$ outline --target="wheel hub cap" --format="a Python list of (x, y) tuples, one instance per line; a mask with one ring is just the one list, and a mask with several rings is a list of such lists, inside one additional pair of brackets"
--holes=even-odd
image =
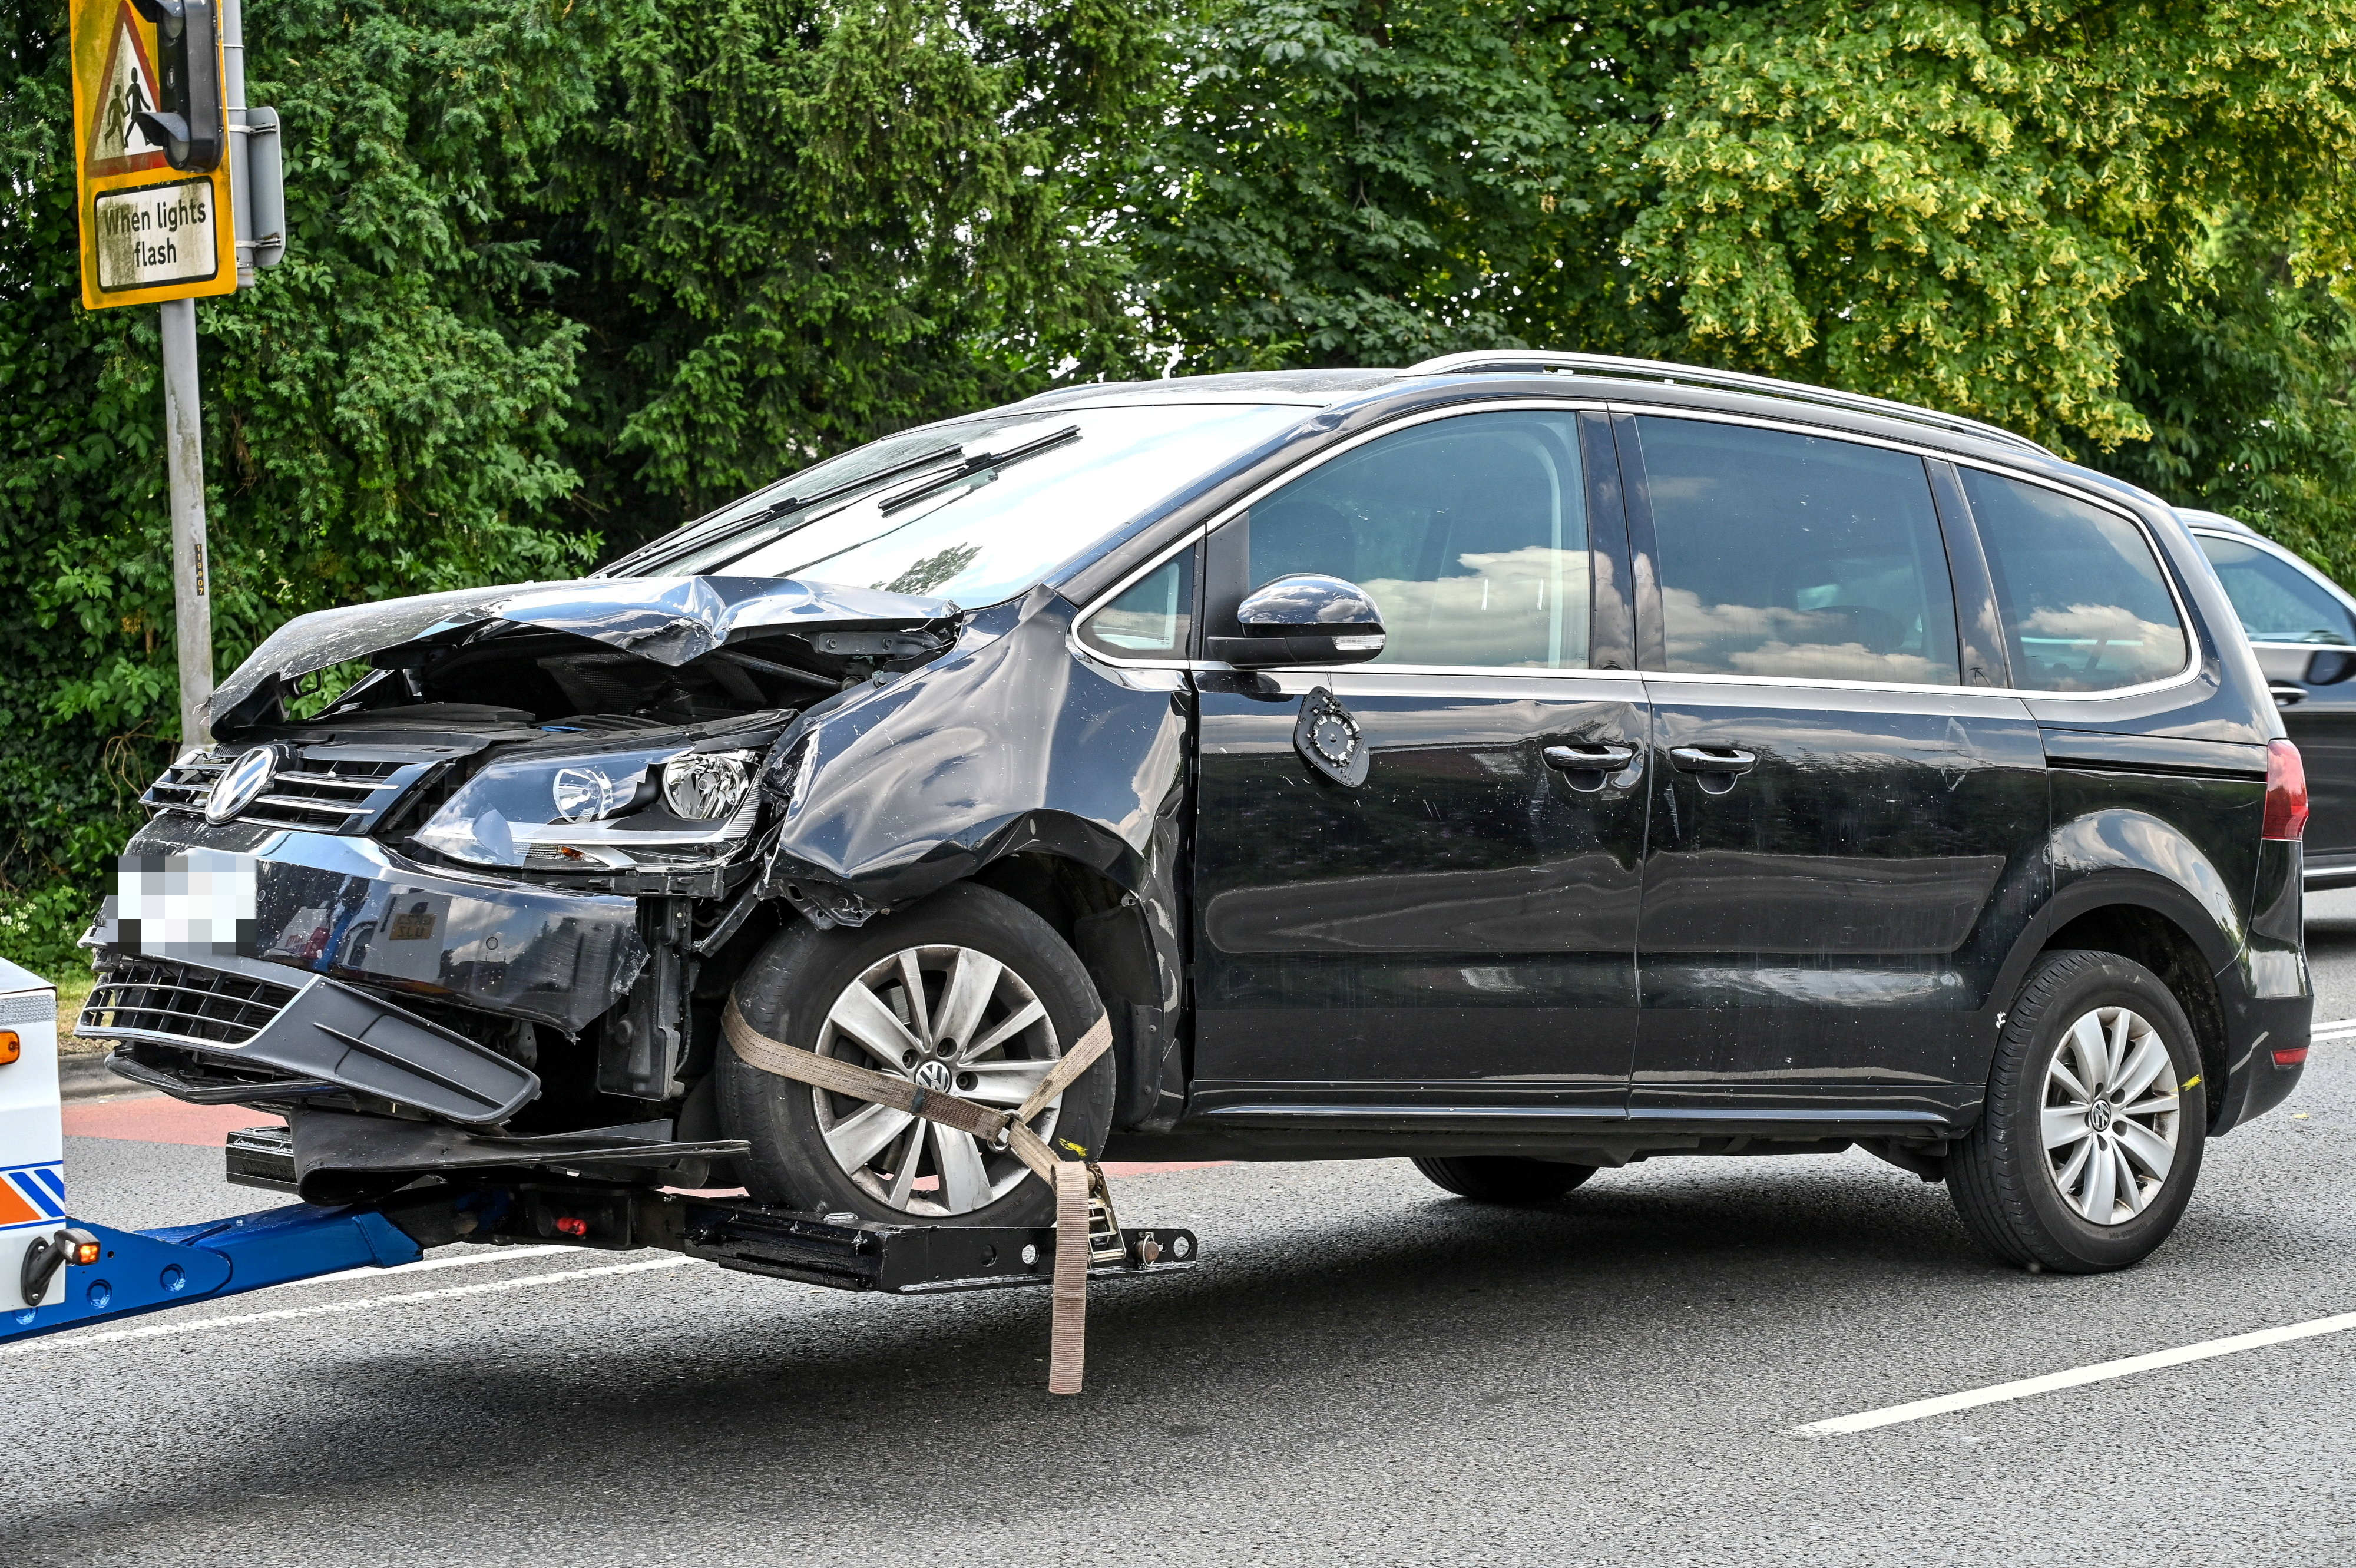
[[(814, 1050), (910, 1081), (930, 1093), (951, 1093), (1010, 1111), (1023, 1103), (1062, 1053), (1053, 1024), (1033, 990), (1015, 970), (974, 949), (945, 945), (905, 949), (871, 966), (846, 987), (830, 1009)], [(868, 1197), (893, 1209), (929, 1218), (970, 1213), (1011, 1193), (1030, 1173), (1011, 1153), (986, 1147), (971, 1135), (894, 1109), (813, 1089), (819, 1129), (835, 1163)], [(1043, 1137), (1051, 1135), (1060, 1112), (1060, 1098), (1033, 1118), (1030, 1126)]]
[(2104, 1226), (2126, 1223), (2146, 1210), (2166, 1187), (2177, 1151), (2180, 1109), (2171, 1060), (2164, 1041), (2150, 1023), (2126, 1007), (2103, 1007), (2085, 1014), (2066, 1030), (2049, 1066), (2040, 1116), (2048, 1171), (2064, 1202), (2082, 1219)]

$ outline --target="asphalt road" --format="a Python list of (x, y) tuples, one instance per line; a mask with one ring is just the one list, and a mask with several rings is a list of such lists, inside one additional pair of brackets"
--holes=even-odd
[[(1044, 1393), (1045, 1301), (1029, 1293), (912, 1300), (853, 1297), (686, 1264), (516, 1284), (661, 1255), (543, 1254), (280, 1289), (146, 1321), (176, 1331), (80, 1348), (66, 1336), (0, 1359), (0, 1563), (358, 1564), (941, 1563), (2341, 1564), (2356, 1562), (2356, 1332), (2331, 1334), (1842, 1437), (1793, 1435), (1818, 1420), (2356, 1310), (2356, 1041), (2320, 1047), (2293, 1102), (2209, 1148), (2199, 1193), (2173, 1242), (2136, 1271), (2094, 1278), (2026, 1275), (1976, 1254), (1938, 1188), (1863, 1156), (1668, 1161), (1603, 1174), (1553, 1209), (1489, 1210), (1439, 1193), (1402, 1162), (1245, 1166), (1131, 1176), (1119, 1187), (1125, 1219), (1192, 1225), (1207, 1254), (1193, 1275), (1101, 1287), (1092, 1298), (1088, 1392), (1061, 1401)], [(148, 1225), (211, 1217), (263, 1196), (221, 1186), (216, 1150), (80, 1137), (68, 1149), (77, 1208), (116, 1224)], [(2311, 934), (2323, 1020), (2356, 1018), (2356, 893), (2316, 900)], [(332, 1305), (352, 1309), (203, 1328), (203, 1320)]]

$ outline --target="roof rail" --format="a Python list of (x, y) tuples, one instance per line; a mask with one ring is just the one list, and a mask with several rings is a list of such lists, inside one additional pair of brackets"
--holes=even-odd
[(1406, 373), (1417, 375), (1472, 374), (1486, 371), (1560, 371), (1712, 387), (1838, 407), (1977, 436), (2049, 456), (2058, 456), (2040, 445), (1994, 424), (1879, 398), (1821, 388), (1765, 376), (1603, 354), (1544, 350), (1484, 350), (1455, 353), (1427, 360), (1408, 368)]

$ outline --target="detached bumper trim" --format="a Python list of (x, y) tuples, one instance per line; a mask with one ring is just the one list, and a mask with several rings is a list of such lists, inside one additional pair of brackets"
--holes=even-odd
[[(212, 995), (242, 977), (180, 961), (143, 959), (129, 966), (138, 977), (102, 990), (110, 999), (87, 1009), (76, 1026), (78, 1034), (160, 1044), (187, 1050), (221, 1065), (289, 1074), (293, 1081), (262, 1081), (234, 1086), (213, 1082), (175, 1086), (166, 1071), (127, 1073), (197, 1102), (237, 1102), (337, 1089), (414, 1108), (442, 1119), (475, 1126), (502, 1122), (539, 1094), (539, 1079), (530, 1069), (444, 1027), (341, 983), (314, 976), (297, 987), (273, 986), (285, 999), (241, 1041), (198, 1034), (211, 1020), (181, 1020), (112, 999), (115, 991)], [(112, 1021), (125, 1015), (179, 1027), (125, 1026)], [(251, 1012), (260, 1004), (240, 1002)]]

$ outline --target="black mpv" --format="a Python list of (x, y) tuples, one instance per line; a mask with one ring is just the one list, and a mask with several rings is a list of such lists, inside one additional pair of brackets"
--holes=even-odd
[(419, 1178), (553, 1165), (625, 1184), (748, 1187), (754, 1198), (873, 1218), (1035, 1223), (1048, 1197), (1018, 1160), (961, 1132), (755, 1069), (722, 1036), (726, 1004), (771, 1038), (1009, 1108), (1103, 1017), (1115, 1044), (1033, 1124), (1069, 1155), (1150, 1159), (1402, 1156), (1467, 1198), (1536, 1201), (1653, 1155), (1832, 1152), (1856, 1145), (1949, 1187), (1974, 1234), (2006, 1259), (2071, 1272), (2129, 1264), (2167, 1237), (2190, 1197), (2204, 1142), (2282, 1101), (2302, 1071), (2312, 1005), (2301, 933), (2302, 768), (2214, 571), (2158, 499), (1971, 420), (1758, 378), (1577, 354), (1481, 353), (1393, 371), (1249, 374), (1076, 388), (890, 437), (782, 480), (580, 581), (438, 595), (301, 617), (270, 638), (214, 696), (215, 740), (164, 774), (92, 941), (103, 976), (80, 1030), (117, 1041), (116, 1070), (184, 1098), (284, 1112), (304, 1197), (368, 1198)]

